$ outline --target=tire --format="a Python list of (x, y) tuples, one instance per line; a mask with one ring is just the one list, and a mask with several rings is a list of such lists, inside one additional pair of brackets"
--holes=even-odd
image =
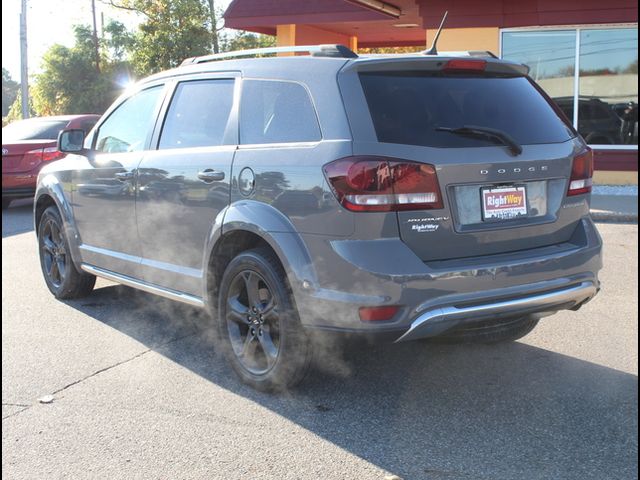
[(50, 206), (44, 212), (39, 223), (38, 234), (38, 243), (41, 269), (47, 286), (53, 295), (59, 299), (69, 299), (85, 297), (90, 294), (94, 287), (96, 280), (95, 276), (77, 270), (71, 258), (69, 246), (62, 219), (56, 207)]
[(241, 380), (260, 391), (282, 391), (292, 387), (302, 380), (309, 368), (311, 357), (311, 344), (301, 324), (283, 268), (273, 253), (268, 248), (258, 248), (241, 253), (231, 260), (222, 277), (218, 291), (218, 323), (219, 342), (228, 361)]
[(8, 209), (12, 201), (10, 198), (2, 198), (2, 210), (4, 210)]
[(448, 332), (436, 338), (434, 340), (446, 343), (487, 344), (503, 343), (515, 341), (527, 335), (537, 326), (539, 319), (535, 317), (526, 317), (522, 318), (506, 320), (505, 319), (481, 322)]

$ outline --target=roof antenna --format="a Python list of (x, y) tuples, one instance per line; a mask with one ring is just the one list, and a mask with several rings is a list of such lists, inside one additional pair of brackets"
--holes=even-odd
[(431, 48), (428, 50), (423, 51), (424, 56), (425, 55), (436, 55), (438, 54), (437, 49), (437, 43), (446, 21), (448, 15), (448, 11), (445, 11), (445, 12), (438, 30), (437, 31), (432, 44)]

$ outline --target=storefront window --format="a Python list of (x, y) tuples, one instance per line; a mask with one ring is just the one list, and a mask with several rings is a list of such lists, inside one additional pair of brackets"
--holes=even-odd
[(503, 37), (503, 58), (525, 64), (530, 67), (530, 75), (556, 102), (572, 122), (574, 118), (574, 84), (576, 41), (576, 30), (562, 31), (534, 32), (527, 31), (517, 32), (504, 32)]
[(636, 29), (609, 29), (605, 30), (581, 30), (580, 35), (579, 117), (578, 126), (579, 131), (590, 144), (638, 144), (638, 35)]
[[(589, 29), (542, 31), (527, 30), (503, 32), (502, 43), (502, 58), (528, 64), (531, 69), (530, 75), (558, 104), (590, 145), (638, 145), (638, 39), (637, 28), (612, 28), (608, 29)], [(579, 67), (578, 83), (579, 91), (575, 92), (576, 66)], [(577, 116), (573, 110), (578, 102)]]

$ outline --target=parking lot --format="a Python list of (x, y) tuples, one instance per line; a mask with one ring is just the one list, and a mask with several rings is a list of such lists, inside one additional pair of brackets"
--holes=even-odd
[[(638, 292), (637, 271), (638, 227), (630, 224), (598, 224), (605, 243), (602, 294), (578, 312), (564, 312), (543, 321), (535, 331), (517, 343), (493, 346), (457, 346), (423, 342), (380, 346), (349, 344), (342, 350), (326, 344), (309, 377), (296, 390), (283, 395), (262, 394), (240, 384), (219, 357), (208, 331), (209, 320), (196, 310), (100, 280), (92, 296), (77, 301), (57, 302), (48, 292), (40, 274), (29, 201), (21, 201), (2, 214), (2, 478), (221, 478), (382, 479), (393, 474), (405, 479), (637, 479), (637, 362)], [(54, 396), (51, 404), (38, 401), (47, 394)]]

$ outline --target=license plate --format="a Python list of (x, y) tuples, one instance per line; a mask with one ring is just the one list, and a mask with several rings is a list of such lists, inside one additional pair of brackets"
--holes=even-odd
[(528, 212), (527, 210), (526, 187), (523, 186), (491, 188), (491, 187), (481, 189), (483, 216), (483, 221), (494, 221), (515, 219), (519, 218), (526, 217)]

